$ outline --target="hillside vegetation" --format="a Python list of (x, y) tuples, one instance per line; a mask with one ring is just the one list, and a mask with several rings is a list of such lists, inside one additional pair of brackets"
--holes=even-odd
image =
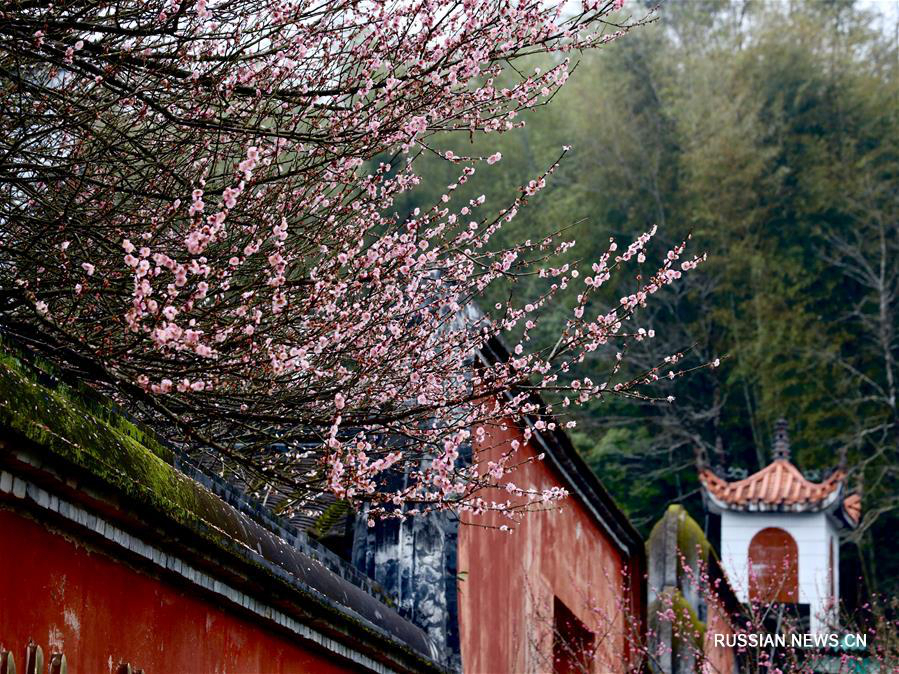
[[(899, 88), (896, 28), (864, 7), (845, 1), (793, 3), (708, 2), (667, 2), (653, 25), (633, 31), (605, 49), (583, 55), (569, 85), (523, 129), (452, 147), (467, 153), (503, 152), (500, 165), (483, 169), (467, 186), (473, 195), (504, 193), (536, 177), (559, 156), (563, 144), (573, 147), (546, 188), (500, 236), (511, 242), (565, 229), (578, 242), (568, 255), (587, 260), (601, 256), (611, 234), (626, 242), (657, 223), (659, 248), (692, 234), (691, 253), (708, 252), (709, 260), (653, 304), (648, 325), (657, 335), (629, 354), (634, 365), (651, 367), (669, 353), (685, 352), (685, 367), (721, 359), (721, 364), (656, 386), (653, 396), (677, 398), (674, 403), (609, 398), (573, 412), (579, 423), (574, 440), (637, 525), (647, 529), (670, 502), (681, 502), (703, 522), (694, 463), (695, 452), (703, 452), (711, 463), (752, 472), (768, 462), (772, 426), (781, 415), (789, 420), (794, 459), (802, 470), (824, 472), (846, 459), (853, 487), (863, 492), (865, 519), (857, 535), (860, 565), (872, 590), (893, 593), (899, 583), (899, 556), (873, 546), (899, 524), (899, 415), (897, 409), (899, 338)], [(427, 167), (422, 185), (400, 208), (429, 204), (453, 178), (453, 165), (435, 159)], [(511, 297), (533, 297), (542, 280), (534, 275), (508, 284)], [(579, 377), (608, 369), (613, 351), (582, 363)], [(558, 333), (563, 314), (560, 302), (559, 320), (542, 325), (543, 339)], [(630, 281), (608, 290), (604, 301), (616, 302)], [(572, 286), (561, 296), (571, 304), (578, 289)]]

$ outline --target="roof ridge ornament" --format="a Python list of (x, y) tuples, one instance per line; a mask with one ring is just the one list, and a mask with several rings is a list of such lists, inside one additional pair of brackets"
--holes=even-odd
[(774, 437), (772, 449), (773, 459), (778, 461), (779, 459), (791, 461), (791, 451), (788, 433), (788, 421), (784, 418), (779, 418), (775, 424)]

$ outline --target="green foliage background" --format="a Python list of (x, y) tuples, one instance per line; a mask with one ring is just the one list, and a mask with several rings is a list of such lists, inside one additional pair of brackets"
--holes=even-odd
[[(535, 238), (564, 228), (579, 244), (567, 255), (589, 261), (601, 256), (611, 234), (626, 242), (657, 223), (663, 245), (692, 234), (691, 251), (709, 253), (708, 262), (654, 305), (644, 322), (660, 335), (642, 352), (629, 354), (639, 365), (689, 347), (688, 363), (723, 358), (722, 366), (667, 383), (657, 393), (678, 398), (674, 406), (610, 399), (574, 412), (579, 424), (574, 440), (600, 478), (645, 532), (671, 502), (681, 502), (703, 522), (694, 459), (698, 448), (714, 463), (754, 471), (767, 464), (774, 420), (789, 419), (795, 460), (801, 469), (829, 469), (845, 457), (853, 487), (862, 490), (867, 519), (855, 538), (862, 567), (872, 590), (894, 592), (899, 584), (899, 555), (878, 545), (897, 524), (898, 417), (887, 379), (898, 353), (896, 287), (874, 289), (843, 263), (854, 255), (871, 266), (899, 267), (899, 89), (896, 30), (868, 9), (843, 0), (763, 3), (690, 0), (663, 4), (657, 21), (581, 58), (569, 84), (546, 107), (527, 117), (525, 129), (481, 139), (473, 147), (460, 139), (448, 139), (441, 147), (469, 154), (503, 153), (500, 164), (482, 168), (467, 187), (470, 195), (485, 193), (493, 207), (552, 163), (566, 144), (574, 149), (543, 191), (502, 234), (500, 243)], [(446, 185), (456, 181), (458, 167), (435, 158), (426, 160), (421, 189), (412, 192), (399, 210), (432, 204)], [(572, 286), (551, 310), (536, 339), (546, 345), (558, 331), (577, 290)], [(495, 289), (486, 307), (508, 292), (521, 301), (540, 291), (540, 279), (521, 279), (510, 288)], [(602, 368), (603, 353), (583, 364), (579, 376), (590, 376)], [(604, 298), (613, 301), (634, 279), (623, 276)]]

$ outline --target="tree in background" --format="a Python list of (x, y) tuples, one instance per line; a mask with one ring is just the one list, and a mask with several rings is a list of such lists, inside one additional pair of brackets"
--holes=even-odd
[[(531, 397), (541, 392), (575, 406), (612, 393), (632, 396), (666, 370), (627, 375), (613, 353), (643, 334), (628, 322), (652, 295), (695, 265), (678, 242), (631, 292), (599, 311), (592, 301), (617, 267), (645, 258), (650, 232), (620, 250), (606, 239), (606, 250), (582, 266), (553, 261), (574, 243), (554, 232), (501, 242), (497, 235), (545, 185), (562, 150), (492, 207), (482, 195), (460, 196), (476, 170), (496, 175), (497, 151), (454, 154), (442, 133), (470, 138), (520, 128), (520, 114), (550, 100), (569, 77), (569, 52), (601, 46), (641, 22), (622, 19), (620, 1), (588, 1), (575, 13), (563, 13), (563, 3), (464, 0), (458, 3), (205, 0), (89, 3), (67, 0), (54, 4), (15, 2), (2, 9), (0, 51), (3, 118), (0, 145), (0, 330), (134, 409), (175, 443), (207, 450), (221, 461), (289, 494), (295, 507), (322, 492), (372, 504), (371, 514), (406, 505), (403, 515), (443, 508), (512, 510), (558, 500), (565, 492), (509, 488), (512, 505), (479, 499), (480, 488), (498, 484), (516, 462), (515, 449), (491, 466), (463, 465), (458, 459), (473, 430), (504, 419), (547, 414)], [(422, 207), (399, 215), (394, 202), (419, 184), (415, 161), (424, 154), (440, 159), (451, 175)], [(496, 302), (488, 317), (470, 307), (501, 279), (530, 274), (548, 281), (545, 291), (516, 303)], [(528, 335), (542, 325), (541, 310), (573, 286), (579, 289), (551, 346), (533, 349)], [(610, 344), (613, 356), (602, 378), (560, 379), (574, 364)], [(489, 340), (512, 333), (510, 359), (474, 368), (472, 358)], [(536, 53), (552, 59), (544, 69), (521, 70)], [(400, 486), (384, 477), (404, 473)]]
[[(871, 13), (872, 6), (810, 0), (804, 3), (674, 2), (663, 5), (659, 22), (602, 51), (583, 55), (566, 87), (520, 132), (500, 139), (508, 181), (519, 179), (547, 159), (561, 142), (574, 148), (540, 196), (500, 238), (549, 233), (564, 225), (581, 246), (566, 259), (592, 258), (610, 236), (625, 236), (659, 223), (660, 235), (674, 242), (691, 233), (698, 248), (709, 253), (709, 262), (648, 307), (648, 321), (658, 337), (628, 345), (627, 362), (638, 371), (671, 354), (684, 353), (678, 369), (721, 359), (721, 367), (660, 383), (675, 405), (631, 398), (591, 402), (576, 414), (580, 425), (573, 435), (591, 464), (639, 525), (654, 521), (662, 504), (678, 500), (700, 514), (693, 452), (703, 450), (712, 463), (751, 472), (768, 463), (773, 421), (786, 415), (800, 467), (823, 470), (844, 459), (864, 497), (865, 519), (857, 534), (870, 587), (894, 593), (899, 559), (873, 544), (897, 524), (895, 467), (899, 462), (894, 390), (897, 375), (896, 208), (899, 126), (896, 32)], [(566, 319), (562, 301), (531, 338), (552, 344), (554, 329)], [(503, 293), (525, 296), (545, 288), (540, 278), (526, 277), (509, 282)], [(638, 279), (621, 275), (592, 300), (600, 303), (628, 291)], [(602, 361), (588, 358), (572, 372), (584, 377), (603, 370)], [(423, 174), (439, 174), (441, 167), (429, 164)]]

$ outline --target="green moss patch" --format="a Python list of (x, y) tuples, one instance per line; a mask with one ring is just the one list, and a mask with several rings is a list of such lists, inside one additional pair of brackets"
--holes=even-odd
[(184, 524), (195, 523), (199, 518), (211, 523), (217, 519), (204, 517), (223, 506), (214, 496), (203, 491), (190, 479), (176, 471), (172, 464), (174, 452), (117, 412), (112, 404), (106, 405), (96, 397), (55, 380), (45, 364), (25, 362), (4, 346), (0, 351), (0, 424), (26, 438), (45, 450), (78, 466), (142, 504), (150, 506)]

